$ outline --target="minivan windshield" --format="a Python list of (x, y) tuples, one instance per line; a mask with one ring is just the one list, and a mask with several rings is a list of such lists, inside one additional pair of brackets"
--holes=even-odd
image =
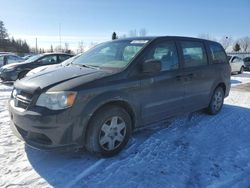
[(74, 65), (78, 65), (94, 67), (105, 68), (116, 68), (121, 69), (127, 66), (132, 58), (136, 56), (139, 51), (148, 43), (148, 40), (123, 40), (119, 41), (114, 41), (103, 43), (91, 49), (77, 58), (71, 63)]

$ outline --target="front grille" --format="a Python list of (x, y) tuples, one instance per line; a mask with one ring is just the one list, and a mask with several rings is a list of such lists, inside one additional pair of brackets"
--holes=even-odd
[(29, 106), (32, 100), (33, 96), (33, 95), (25, 91), (18, 89), (14, 89), (13, 91), (13, 95), (15, 107), (18, 107), (23, 109), (27, 109)]
[(27, 109), (30, 103), (25, 101), (25, 102), (22, 101), (16, 98), (14, 99), (15, 101), (15, 106), (20, 108)]

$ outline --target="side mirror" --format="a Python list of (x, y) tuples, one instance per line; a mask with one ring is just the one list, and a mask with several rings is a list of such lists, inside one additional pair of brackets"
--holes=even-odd
[(147, 73), (157, 73), (161, 71), (161, 62), (160, 60), (150, 59), (148, 61), (147, 59), (144, 63), (143, 61), (142, 68), (142, 72)]

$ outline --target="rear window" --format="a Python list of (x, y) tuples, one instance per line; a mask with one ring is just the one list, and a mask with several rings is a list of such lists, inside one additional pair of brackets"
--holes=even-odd
[[(227, 57), (225, 53), (223, 48), (220, 45), (216, 44), (209, 44), (209, 47), (211, 52), (212, 62), (215, 63), (227, 63)], [(230, 57), (231, 59), (231, 56)]]
[(207, 64), (207, 58), (204, 46), (202, 42), (196, 42), (184, 41), (186, 42), (181, 42), (182, 51), (184, 59), (184, 66), (186, 67), (190, 67), (201, 66)]

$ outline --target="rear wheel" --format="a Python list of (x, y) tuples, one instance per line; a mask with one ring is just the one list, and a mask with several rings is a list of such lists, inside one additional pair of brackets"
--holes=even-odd
[(112, 156), (120, 152), (124, 148), (128, 141), (131, 134), (131, 130), (132, 124), (130, 116), (123, 108), (116, 106), (107, 106), (98, 111), (94, 116), (90, 122), (86, 135), (86, 143), (85, 143), (87, 150), (93, 153), (107, 157)]
[(209, 105), (207, 109), (207, 110), (209, 114), (214, 115), (218, 113), (221, 109), (223, 105), (224, 101), (224, 96), (225, 94), (223, 88), (219, 86), (219, 87), (216, 88), (214, 92)]
[(241, 70), (237, 73), (242, 74), (244, 70), (244, 69), (243, 65), (240, 69)]

